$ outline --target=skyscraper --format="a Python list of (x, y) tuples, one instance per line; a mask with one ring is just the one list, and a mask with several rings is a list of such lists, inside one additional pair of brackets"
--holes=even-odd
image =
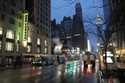
[(61, 28), (63, 32), (62, 33), (64, 37), (65, 38), (62, 38), (64, 42), (64, 44), (63, 42), (64, 47), (71, 49), (72, 47), (72, 37), (71, 39), (72, 31), (71, 33), (72, 29), (72, 23), (73, 21), (71, 17), (66, 17), (65, 15), (62, 21), (61, 20), (61, 25), (62, 27)]
[(51, 0), (34, 0), (34, 22), (35, 26), (39, 29), (38, 32), (39, 34), (39, 30), (42, 34), (41, 36), (43, 36), (43, 40), (47, 41), (47, 45), (48, 43), (47, 47), (42, 47), (44, 48), (48, 51), (46, 52), (50, 54), (51, 52), (51, 40), (50, 36), (51, 32), (50, 34), (51, 20), (50, 21), (51, 17)]
[(85, 50), (86, 46), (86, 42), (85, 44), (86, 40), (84, 36), (86, 36), (84, 34), (84, 28), (83, 21), (82, 17), (83, 19), (82, 14), (82, 8), (80, 3), (79, 0), (78, 0), (75, 6), (75, 15), (73, 17), (73, 23), (72, 27), (73, 25), (72, 30), (72, 43), (73, 47), (77, 47)]
[(82, 19), (82, 8), (79, 0), (77, 0), (77, 2), (75, 6), (75, 10), (76, 16), (77, 16)]
[[(34, 0), (34, 17), (35, 25), (40, 28), (43, 32), (49, 32), (50, 24), (51, 26), (50, 21), (50, 15), (51, 17), (50, 13), (51, 15), (50, 11), (51, 12), (50, 8), (51, 4), (50, 6), (51, 0)], [(48, 34), (47, 33), (47, 35), (48, 35)]]
[(110, 3), (111, 12), (112, 16), (111, 23), (112, 21), (112, 27), (110, 27), (110, 29), (115, 30), (117, 30), (113, 36), (114, 37), (112, 37), (114, 42), (118, 49), (125, 49), (125, 28), (124, 30), (125, 24), (125, 14), (124, 9), (125, 11), (125, 7), (124, 4), (125, 6), (125, 1), (121, 0), (112, 0), (108, 3)]

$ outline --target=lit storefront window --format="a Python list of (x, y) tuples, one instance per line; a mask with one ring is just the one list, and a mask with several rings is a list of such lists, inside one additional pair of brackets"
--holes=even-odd
[(25, 48), (27, 45), (27, 41), (23, 41), (22, 43)]
[(3, 30), (1, 26), (0, 28), (0, 35), (4, 34), (3, 33)]
[[(107, 58), (106, 56), (106, 62), (109, 63), (113, 63), (114, 61), (114, 55), (109, 51), (107, 51), (106, 54)], [(105, 54), (102, 55), (105, 56)]]
[(40, 38), (37, 38), (37, 45), (40, 45)]
[(47, 48), (44, 48), (45, 55), (47, 52)]
[(6, 38), (13, 39), (14, 39), (14, 32), (10, 30), (8, 30), (6, 34)]
[(13, 49), (14, 47), (12, 42), (7, 42), (6, 45), (6, 51), (13, 51)]
[(47, 46), (47, 40), (44, 41), (45, 46)]
[(28, 37), (28, 43), (31, 43), (31, 37)]
[(31, 52), (31, 46), (29, 44), (27, 47), (27, 52)]

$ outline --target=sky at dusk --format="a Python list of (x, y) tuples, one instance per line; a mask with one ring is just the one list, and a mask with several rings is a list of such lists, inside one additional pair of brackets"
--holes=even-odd
[[(103, 3), (102, 1), (104, 0), (79, 0), (81, 4), (82, 8), (83, 17), (84, 23), (84, 27), (86, 32), (96, 32), (96, 28), (95, 25), (93, 25), (90, 23), (87, 22), (90, 21), (94, 23), (96, 22), (96, 18), (97, 14), (102, 15), (100, 16), (104, 17), (103, 12), (103, 8), (97, 8), (97, 6), (100, 7), (104, 4)], [(75, 4), (77, 0), (52, 0), (51, 9), (52, 7), (51, 13), (52, 11), (51, 16), (51, 18), (54, 19), (54, 18), (56, 19), (59, 24), (60, 22), (63, 18), (65, 16), (73, 16), (73, 15), (75, 12)], [(97, 42), (97, 37), (95, 35), (89, 34), (88, 35), (88, 39), (90, 39), (92, 47), (95, 48), (97, 48), (95, 44), (92, 43), (95, 43)]]

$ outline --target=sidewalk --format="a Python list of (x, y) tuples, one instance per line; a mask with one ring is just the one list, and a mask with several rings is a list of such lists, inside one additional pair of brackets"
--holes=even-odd
[(111, 76), (107, 76), (105, 75), (100, 71), (98, 71), (97, 75), (98, 83), (120, 83), (118, 78), (112, 76), (114, 75)]
[(109, 79), (111, 78), (107, 79), (102, 79), (102, 83), (120, 83), (118, 79), (116, 78)]

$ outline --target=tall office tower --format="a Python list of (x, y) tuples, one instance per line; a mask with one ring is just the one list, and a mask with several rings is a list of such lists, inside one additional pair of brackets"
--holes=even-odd
[(73, 47), (77, 47), (85, 50), (87, 45), (86, 42), (87, 41), (84, 34), (84, 28), (83, 21), (82, 17), (83, 19), (82, 12), (82, 8), (80, 3), (79, 0), (78, 0), (75, 6), (75, 15), (73, 17), (73, 23), (72, 27), (73, 25), (72, 30), (72, 43)]

